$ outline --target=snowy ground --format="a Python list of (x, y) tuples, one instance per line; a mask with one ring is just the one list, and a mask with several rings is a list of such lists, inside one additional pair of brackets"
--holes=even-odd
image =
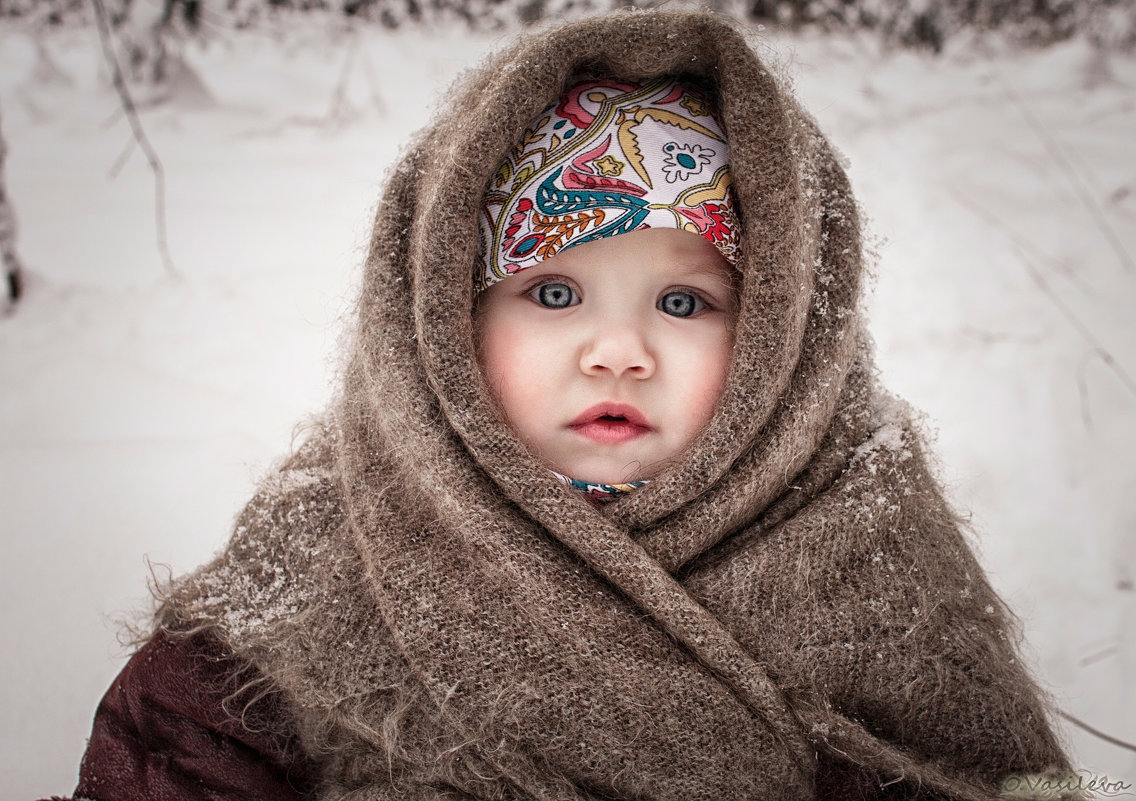
[[(188, 54), (211, 98), (186, 91), (143, 117), (167, 172), (169, 243), (181, 279), (167, 278), (155, 247), (152, 179), (138, 151), (110, 178), (130, 136), (103, 73), (93, 30), (61, 31), (36, 40), (15, 25), (0, 30), (0, 111), (9, 148), (8, 187), (20, 215), (20, 246), (31, 273), (28, 296), (15, 313), (0, 317), (0, 697), (0, 784), (3, 798), (24, 799), (71, 790), (96, 702), (128, 653), (116, 640), (121, 620), (134, 618), (146, 602), (147, 559), (181, 572), (198, 564), (223, 542), (233, 516), (260, 475), (287, 449), (295, 423), (324, 404), (336, 379), (334, 353), (384, 171), (409, 133), (428, 119), (427, 98), (494, 41), (460, 31), (350, 34), (310, 22), (307, 26), (229, 34)], [(972, 511), (981, 554), (996, 585), (1022, 617), (1029, 658), (1064, 710), (1118, 737), (1136, 741), (1136, 447), (1136, 138), (1136, 56), (1099, 58), (1082, 42), (1030, 53), (988, 44), (954, 44), (943, 58), (883, 53), (870, 40), (771, 37), (767, 55), (788, 67), (807, 106), (849, 159), (855, 189), (882, 238), (872, 323), (887, 384), (925, 411), (937, 435), (942, 475), (958, 505)], [(1136, 755), (1069, 727), (1070, 744), (1084, 768), (1136, 783)]]

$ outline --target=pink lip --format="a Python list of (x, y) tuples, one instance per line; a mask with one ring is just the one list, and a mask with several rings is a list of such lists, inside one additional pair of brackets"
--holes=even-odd
[(598, 443), (607, 444), (618, 444), (635, 439), (651, 431), (652, 427), (645, 415), (633, 406), (619, 403), (601, 403), (590, 407), (575, 418), (568, 426), (575, 432)]

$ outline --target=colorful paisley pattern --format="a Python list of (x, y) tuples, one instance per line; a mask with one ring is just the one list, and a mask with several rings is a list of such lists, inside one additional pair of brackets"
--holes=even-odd
[(565, 484), (583, 493), (589, 501), (598, 504), (610, 502), (639, 488), (648, 484), (650, 480), (643, 480), (620, 484), (605, 484), (585, 481), (578, 479), (571, 478), (553, 470), (554, 475)]
[(693, 231), (714, 244), (732, 265), (739, 261), (738, 224), (733, 203), (726, 137), (705, 96), (694, 87), (668, 78), (643, 85), (616, 81), (590, 81), (573, 86), (534, 120), (496, 171), (482, 202), (479, 251), (483, 262), (476, 281), (478, 291), (551, 257), (564, 249), (595, 240), (649, 227), (667, 227)]

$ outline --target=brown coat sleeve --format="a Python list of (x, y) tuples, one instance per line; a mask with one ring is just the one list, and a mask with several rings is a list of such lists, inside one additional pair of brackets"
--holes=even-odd
[[(158, 634), (134, 655), (111, 686), (98, 707), (89, 744), (81, 766), (76, 798), (110, 801), (297, 801), (310, 797), (315, 770), (291, 741), (235, 722), (221, 705), (233, 689), (231, 681), (236, 665), (220, 643), (207, 634), (184, 638)], [(275, 712), (269, 701), (258, 701), (253, 710), (258, 721), (271, 720)]]

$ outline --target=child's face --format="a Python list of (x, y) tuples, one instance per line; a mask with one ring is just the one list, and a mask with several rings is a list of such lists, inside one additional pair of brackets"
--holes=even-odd
[(713, 245), (695, 233), (659, 228), (632, 232), (573, 247), (544, 262), (491, 286), (479, 297), (476, 322), (480, 363), (511, 427), (534, 455), (561, 473), (590, 482), (617, 483), (650, 477), (685, 450), (709, 419), (722, 389), (731, 355), (736, 302), (732, 268)]

